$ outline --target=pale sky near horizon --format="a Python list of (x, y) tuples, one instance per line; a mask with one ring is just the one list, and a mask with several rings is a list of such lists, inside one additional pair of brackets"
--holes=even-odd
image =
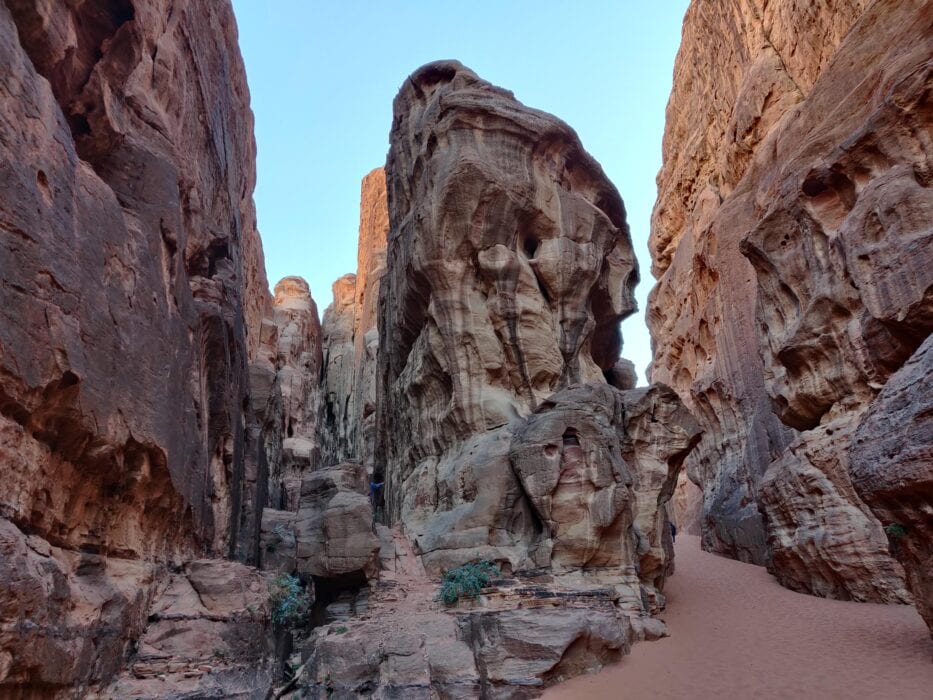
[(690, 0), (562, 0), (473, 0), (469, 2), (406, 0), (233, 0), (255, 117), (258, 155), (255, 201), (270, 285), (288, 274), (306, 278), (321, 314), (331, 301), (331, 285), (340, 275), (356, 271), (360, 179), (385, 161), (393, 98), (402, 82), (416, 68), (435, 59), (456, 58), (488, 81), (512, 91), (523, 104), (555, 114), (572, 126), (623, 196), (642, 278), (636, 293), (639, 310), (623, 323), (623, 356), (635, 361), (641, 385), (652, 353), (644, 317), (647, 295), (653, 283), (647, 246), (651, 211), (656, 197), (655, 177), (660, 166), (665, 112), (683, 17)]

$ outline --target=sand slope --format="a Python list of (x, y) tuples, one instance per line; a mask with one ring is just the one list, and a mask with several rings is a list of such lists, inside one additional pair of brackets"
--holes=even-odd
[(653, 643), (636, 644), (630, 657), (598, 674), (574, 679), (550, 690), (544, 697), (548, 700), (618, 698), (628, 700), (680, 698), (783, 698), (933, 700), (933, 643), (923, 622), (913, 607), (833, 601), (795, 593), (779, 586), (764, 569), (700, 551), (698, 537), (680, 536), (676, 546), (677, 573), (667, 583), (668, 607), (664, 616), (672, 636)]

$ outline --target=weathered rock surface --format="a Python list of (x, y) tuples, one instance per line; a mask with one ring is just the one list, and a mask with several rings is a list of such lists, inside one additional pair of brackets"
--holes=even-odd
[(635, 639), (643, 638), (652, 618), (629, 618), (614, 604), (615, 594), (608, 587), (585, 590), (547, 585), (546, 574), (494, 580), (478, 600), (467, 599), (450, 608), (436, 600), (437, 583), (428, 578), (403, 534), (383, 528), (383, 552), (392, 551), (393, 557), (383, 557), (383, 575), (371, 591), (367, 613), (354, 619), (343, 619), (316, 629), (300, 651), (305, 662), (298, 681), (302, 691), (316, 698), (368, 695), (391, 698), (400, 694), (415, 698), (535, 697), (549, 684), (620, 659)]
[(334, 304), (325, 312), (324, 327), (327, 360), (324, 381), (324, 399), (322, 436), (324, 440), (324, 463), (331, 464), (347, 460), (360, 461), (370, 474), (373, 470), (376, 426), (376, 360), (378, 345), (377, 317), (380, 282), (384, 274), (388, 223), (385, 176), (383, 168), (376, 168), (362, 180), (357, 273), (343, 277), (334, 284)]
[[(879, 391), (933, 331), (933, 201), (929, 139), (933, 118), (930, 96), (930, 56), (933, 43), (933, 13), (927, 2), (874, 2), (859, 17), (809, 95), (772, 139), (771, 154), (753, 167), (769, 174), (760, 178), (755, 193), (760, 216), (742, 246), (754, 266), (758, 284), (758, 311), (767, 389), (782, 420), (800, 430), (809, 457), (831, 450), (827, 465), (808, 460), (836, 483), (841, 494), (849, 491), (846, 462), (860, 450), (851, 446), (855, 434), (862, 444), (889, 439), (889, 425), (859, 423), (868, 408), (876, 418), (881, 414), (871, 409)], [(860, 530), (856, 519), (844, 527), (832, 515), (825, 525), (826, 535), (837, 541), (830, 563), (837, 569), (851, 556), (878, 561), (870, 579), (865, 571), (859, 579), (877, 581), (884, 571), (876, 554), (889, 546), (874, 521), (871, 534), (845, 548), (842, 543)], [(918, 558), (907, 557), (915, 590), (928, 590), (916, 577)], [(846, 493), (853, 514), (866, 510), (859, 500)], [(900, 460), (888, 458), (881, 463), (897, 474)], [(929, 538), (918, 532), (919, 550), (930, 547)], [(892, 511), (882, 508), (876, 513), (889, 524)], [(915, 365), (900, 380), (907, 383), (920, 368)], [(922, 474), (916, 474), (920, 493), (924, 491)], [(877, 582), (878, 597), (884, 597), (882, 584)]]
[(273, 665), (268, 583), (258, 571), (236, 562), (217, 560), (196, 560), (186, 565), (183, 573), (173, 574), (149, 611), (148, 623), (125, 673), (103, 693), (101, 697), (124, 698), (266, 698), (272, 685)]
[(933, 336), (929, 336), (915, 353), (889, 380), (859, 424), (850, 443), (849, 470), (856, 490), (886, 526), (892, 553), (903, 564), (916, 606), (933, 631), (933, 521), (929, 507), (933, 500)]
[(0, 696), (9, 697), (33, 694), (37, 697), (50, 696), (61, 690), (77, 696), (98, 680), (110, 677), (120, 669), (130, 639), (140, 635), (146, 623), (146, 612), (155, 594), (162, 571), (157, 565), (137, 559), (111, 557), (54, 546), (38, 535), (26, 534), (5, 518), (0, 520)]
[(129, 643), (143, 631), (147, 605), (170, 565), (199, 556), (247, 556), (258, 533), (257, 485), (262, 464), (249, 404), (248, 360), (258, 352), (258, 321), (270, 306), (252, 200), (255, 153), (247, 87), (229, 3), (193, 0), (180, 7), (166, 0), (48, 3), (11, 0), (0, 6), (0, 271), (0, 527), (4, 533), (0, 577), (5, 582), (0, 623), (0, 694), (79, 695), (114, 674)]
[[(462, 529), (477, 546), (508, 548), (531, 535), (535, 525), (505, 466), (511, 420), (527, 415), (558, 388), (580, 381), (606, 382), (603, 373), (615, 365), (621, 344), (618, 322), (634, 310), (633, 288), (638, 276), (620, 197), (569, 127), (552, 116), (523, 107), (507, 92), (486, 83), (458, 63), (430, 64), (412, 75), (397, 95), (386, 170), (390, 226), (386, 271), (380, 291), (378, 382), (378, 473), (385, 473), (387, 506), (391, 519), (410, 526), (442, 512), (451, 518), (475, 506), (486, 510), (473, 525), (441, 528), (453, 538)], [(513, 519), (491, 531), (493, 517)], [(454, 480), (452, 493), (439, 488), (444, 479)], [(468, 466), (477, 481), (465, 482)], [(484, 484), (479, 500), (471, 491)]]
[(373, 511), (368, 493), (368, 480), (362, 465), (352, 462), (313, 470), (302, 479), (298, 509), (294, 514), (267, 508), (263, 514), (263, 568), (276, 568), (288, 572), (297, 572), (323, 578), (336, 578), (356, 574), (366, 578), (373, 578), (378, 572), (379, 541), (374, 531)]
[(293, 510), (297, 508), (302, 474), (320, 464), (320, 435), (318, 430), (321, 395), (320, 378), (322, 363), (322, 333), (316, 305), (305, 280), (299, 277), (286, 277), (277, 283), (270, 315), (262, 320), (260, 349), (250, 367), (252, 403), (264, 440), (263, 456), (267, 464), (264, 502), (281, 509)]
[[(657, 638), (664, 625), (649, 616), (663, 607), (663, 580), (672, 569), (667, 507), (682, 463), (700, 431), (675, 394), (664, 386), (634, 391), (631, 367), (619, 359), (619, 320), (634, 310), (632, 290), (638, 276), (619, 195), (569, 127), (549, 115), (530, 110), (456, 62), (425, 65), (405, 82), (397, 98), (385, 178), (391, 228), (379, 287), (378, 336), (358, 320), (373, 294), (361, 271), (337, 282), (334, 303), (325, 318), (325, 395), (322, 425), (336, 425), (324, 462), (362, 447), (343, 427), (368, 403), (350, 398), (362, 387), (360, 337), (370, 346), (378, 339), (375, 407), (376, 441), (373, 481), (385, 481), (386, 516), (394, 529), (378, 526), (381, 579), (369, 582), (368, 591), (327, 606), (328, 623), (302, 645), (304, 685), (316, 696), (360, 694), (471, 697), (535, 696), (547, 685), (621, 657), (634, 639)], [(498, 562), (505, 575), (477, 602), (446, 609), (434, 597), (441, 572), (481, 558)], [(275, 539), (288, 517), (268, 511), (264, 542), (300, 550), (302, 533)]]
[(803, 100), (864, 4), (862, 0), (815, 4), (808, 2), (768, 3), (757, 0), (708, 0), (691, 4), (684, 20), (682, 44), (675, 64), (673, 89), (666, 113), (662, 168), (657, 177), (659, 195), (653, 212), (650, 244), (656, 285), (651, 294), (647, 318), (655, 345), (650, 379), (673, 386), (704, 426), (704, 438), (687, 463), (688, 474), (703, 490), (703, 547), (745, 561), (763, 564), (769, 560), (764, 520), (758, 510), (758, 484), (772, 458), (782, 453), (794, 436), (773, 414), (764, 386), (755, 319), (755, 281), (753, 271), (738, 249), (740, 240), (756, 221), (755, 206), (742, 182), (754, 155), (792, 107)]
[(926, 93), (931, 15), (925, 3), (862, 2), (765, 4), (734, 0), (695, 4), (688, 13), (671, 101), (652, 237), (657, 282), (648, 318), (657, 344), (652, 379), (670, 383), (696, 412), (707, 433), (688, 465), (689, 475), (704, 488), (704, 547), (770, 565), (779, 580), (793, 588), (835, 597), (889, 601), (905, 597), (899, 567), (890, 560), (880, 525), (851, 486), (845, 453), (857, 422), (872, 397), (929, 332), (929, 218), (928, 157), (919, 134), (929, 130), (930, 114)]
[(779, 582), (791, 589), (843, 600), (910, 603), (911, 599), (903, 584), (904, 571), (890, 557), (882, 526), (858, 497), (849, 479), (847, 447), (851, 441), (857, 417), (847, 414), (804, 434), (789, 446), (785, 454), (770, 465), (760, 484), (761, 503), (769, 524), (769, 543), (773, 559), (773, 572)]

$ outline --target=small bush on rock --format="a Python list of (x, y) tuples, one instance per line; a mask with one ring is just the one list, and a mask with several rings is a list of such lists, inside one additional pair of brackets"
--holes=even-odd
[(902, 525), (895, 523), (886, 525), (884, 529), (887, 535), (892, 539), (896, 540), (902, 538), (906, 535), (906, 529)]
[(501, 575), (500, 569), (491, 562), (483, 560), (478, 562), (470, 563), (448, 570), (444, 575), (438, 597), (447, 605), (453, 605), (463, 596), (478, 597), (481, 591), (492, 579)]
[(311, 607), (311, 597), (297, 576), (285, 574), (279, 574), (270, 585), (270, 602), (272, 610), (272, 620), (277, 626), (288, 627), (296, 626), (304, 621)]

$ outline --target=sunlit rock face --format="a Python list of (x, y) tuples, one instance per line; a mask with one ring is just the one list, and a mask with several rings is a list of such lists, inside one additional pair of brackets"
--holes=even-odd
[[(397, 96), (386, 171), (391, 231), (380, 302), (379, 349), (380, 432), (390, 516), (408, 523), (431, 520), (439, 510), (449, 518), (514, 490), (514, 478), (506, 468), (510, 421), (525, 416), (557, 389), (576, 382), (605, 382), (604, 373), (616, 363), (621, 344), (618, 322), (634, 310), (633, 288), (638, 276), (620, 197), (569, 127), (552, 116), (521, 106), (508, 92), (487, 84), (459, 63), (433, 63), (413, 75)], [(527, 503), (507, 500), (487, 506), (499, 518), (516, 506), (513, 522), (493, 532), (489, 513), (475, 523), (452, 528), (471, 530), (471, 547), (524, 548), (535, 527), (527, 512)], [(473, 450), (473, 474), (488, 476), (491, 493), (461, 509), (438, 489), (439, 482), (457, 478), (457, 466)], [(522, 555), (516, 550), (510, 556), (516, 564)]]
[[(930, 14), (927, 2), (875, 2), (859, 17), (809, 94), (773, 138), (769, 154), (754, 165), (764, 173), (755, 192), (760, 216), (741, 248), (755, 267), (758, 289), (757, 311), (766, 386), (782, 421), (804, 431), (793, 451), (815, 456), (829, 451), (834, 469), (827, 469), (811, 458), (808, 462), (835, 481), (840, 496), (850, 489), (845, 473), (858, 474), (857, 489), (884, 524), (924, 521), (907, 497), (902, 515), (894, 512), (876, 487), (895, 473), (904, 493), (928, 493), (929, 474), (915, 468), (910, 445), (922, 446), (924, 393), (920, 390), (912, 407), (898, 407), (907, 385), (922, 387), (927, 371), (919, 348), (933, 328), (933, 211), (928, 134), (933, 120), (929, 96)], [(845, 495), (854, 516), (847, 527), (835, 521), (836, 510), (831, 508), (825, 534), (834, 536), (832, 555), (820, 557), (845, 572), (849, 561), (861, 565), (874, 561), (858, 578), (875, 582), (880, 599), (892, 577), (884, 572), (878, 553), (890, 548), (878, 525), (857, 516), (868, 509), (853, 495)], [(932, 544), (927, 527), (916, 526), (902, 548), (891, 548), (908, 570), (908, 581), (929, 616), (929, 582), (925, 580)], [(891, 451), (883, 459), (873, 444), (890, 440), (892, 424), (881, 417), (890, 411), (917, 428), (917, 434), (904, 433), (906, 451)], [(869, 469), (861, 452), (869, 451), (879, 457)], [(809, 541), (802, 541), (799, 551), (814, 551)], [(812, 508), (812, 499), (798, 510), (805, 514)], [(899, 383), (887, 390), (893, 376)]]
[[(204, 0), (179, 4), (160, 0), (37, 3), (12, 1), (0, 5), (0, 290), (0, 494), (2, 604), (0, 614), (0, 692), (79, 693), (110, 676), (146, 620), (146, 607), (168, 564), (200, 555), (247, 556), (257, 533), (258, 511), (250, 487), (258, 482), (259, 450), (250, 431), (248, 361), (258, 352), (260, 320), (270, 306), (252, 200), (255, 152), (246, 81), (229, 3)], [(28, 635), (11, 631), (28, 622)]]
[[(398, 632), (390, 640), (377, 625), (351, 618), (346, 638), (319, 632), (312, 643), (316, 654), (309, 681), (315, 689), (332, 686), (351, 693), (374, 684), (389, 693), (398, 687), (480, 689), (490, 697), (532, 697), (549, 684), (620, 657), (634, 640), (660, 634), (664, 626), (649, 616), (663, 608), (663, 583), (673, 564), (667, 505), (684, 458), (699, 437), (698, 425), (666, 386), (633, 391), (631, 366), (620, 359), (619, 321), (634, 310), (633, 289), (638, 277), (621, 198), (567, 124), (525, 106), (456, 62), (439, 62), (420, 68), (405, 82), (396, 99), (386, 171), (389, 232), (384, 271), (379, 284), (374, 483), (384, 482), (385, 518), (393, 529), (380, 527), (380, 561), (389, 580), (403, 580), (411, 619), (399, 619), (394, 605), (384, 611)], [(502, 572), (486, 602), (463, 606), (456, 631), (438, 605), (421, 599), (428, 581), (453, 568), (482, 559), (498, 563)], [(343, 278), (325, 323), (327, 370), (359, 361), (350, 330), (355, 307), (368, 296), (358, 276)], [(325, 421), (339, 416), (340, 399), (354, 390), (347, 369), (337, 369)], [(386, 608), (377, 585), (368, 610), (375, 615)], [(459, 659), (456, 673), (439, 661), (440, 648)], [(368, 662), (349, 666), (340, 660), (349, 653)]]
[(745, 561), (765, 564), (770, 558), (765, 522), (759, 510), (759, 483), (770, 462), (795, 438), (774, 414), (764, 385), (755, 318), (756, 281), (753, 269), (738, 249), (742, 237), (756, 224), (758, 213), (747, 176), (751, 163), (796, 104), (804, 100), (865, 3), (861, 0), (814, 4), (810, 2), (761, 3), (756, 0), (711, 0), (692, 3), (684, 19), (682, 42), (675, 65), (673, 88), (666, 114), (663, 156), (649, 244), (657, 283), (650, 296), (647, 318), (655, 347), (650, 379), (672, 385), (701, 422), (705, 436), (686, 464), (691, 479), (703, 489), (701, 524), (704, 548)]
[(380, 283), (384, 274), (388, 225), (388, 216), (384, 168), (376, 168), (362, 180), (361, 191), (357, 270), (354, 274), (344, 276), (334, 284), (334, 304), (325, 312), (324, 329), (327, 356), (324, 376), (322, 432), (324, 462), (330, 464), (350, 459), (360, 461), (371, 474), (373, 469), (376, 421), (376, 358), (378, 347), (377, 315)]
[[(921, 138), (930, 121), (925, 92), (922, 3), (863, 2), (770, 4), (722, 1), (715, 12), (702, 11), (700, 2), (689, 10), (667, 121), (664, 162), (653, 223), (652, 252), (659, 281), (650, 299), (649, 322), (656, 345), (652, 380), (669, 382), (695, 410), (707, 432), (688, 465), (688, 473), (704, 490), (703, 543), (709, 549), (764, 563), (790, 588), (834, 597), (886, 601), (906, 599), (900, 567), (891, 561), (881, 524), (851, 486), (846, 451), (862, 414), (884, 383), (930, 332), (929, 193)], [(713, 92), (718, 96), (695, 119), (692, 109)]]

